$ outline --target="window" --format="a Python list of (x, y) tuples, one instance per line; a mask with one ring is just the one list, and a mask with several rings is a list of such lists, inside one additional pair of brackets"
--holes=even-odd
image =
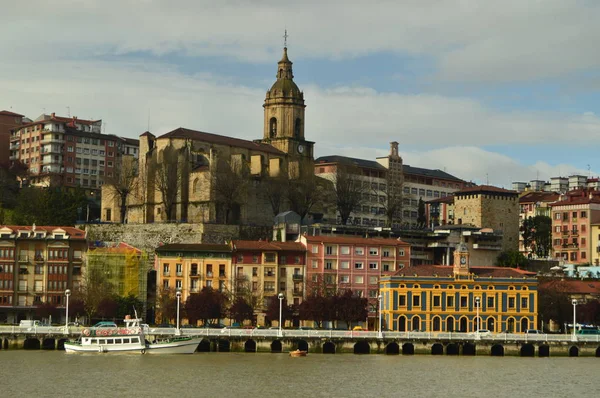
[(468, 297), (466, 296), (461, 296), (460, 299), (460, 307), (462, 308), (466, 308), (468, 305)]
[(515, 297), (509, 297), (508, 300), (508, 307), (512, 309), (516, 308), (515, 307)]
[(435, 295), (437, 296), (433, 296), (433, 307), (440, 307), (441, 305), (441, 296)]
[(363, 284), (364, 282), (364, 277), (362, 276), (355, 276), (354, 281), (357, 284)]
[(377, 284), (378, 282), (378, 277), (376, 276), (370, 276), (369, 279), (369, 284)]
[(349, 266), (349, 261), (342, 261), (341, 264), (340, 268), (343, 269), (347, 269), (351, 268)]
[(340, 278), (340, 283), (344, 283), (345, 284), (350, 283), (350, 276), (348, 275), (341, 275)]
[(326, 246), (326, 254), (329, 255), (336, 254), (334, 249), (336, 249), (332, 246)]
[(374, 262), (370, 262), (369, 265), (369, 269), (374, 270), (378, 269), (378, 263)]
[(318, 268), (318, 260), (312, 260), (312, 266), (313, 270), (314, 268)]
[(341, 254), (346, 255), (350, 254), (350, 247), (348, 246), (341, 246), (340, 250)]
[(362, 247), (356, 247), (355, 250), (355, 254), (358, 255), (364, 255), (364, 248)]
[(390, 265), (388, 264), (383, 264), (382, 267), (383, 267), (383, 271), (386, 272), (390, 271)]
[(182, 265), (183, 264), (180, 263), (176, 264), (176, 274), (177, 276), (181, 276), (182, 274)]
[(412, 299), (413, 303), (412, 302), (413, 307), (419, 307), (420, 305), (420, 296), (418, 295), (413, 295)]
[(399, 306), (405, 307), (406, 305), (406, 295), (399, 295), (398, 300), (399, 298)]
[(355, 269), (363, 269), (363, 264), (362, 262), (359, 262), (355, 263)]
[(526, 297), (522, 297), (521, 300), (521, 311), (528, 310), (528, 298)]
[(378, 248), (370, 248), (369, 251), (369, 255), (378, 255), (379, 253), (379, 252)]
[(275, 258), (276, 258), (274, 253), (266, 253), (265, 256), (265, 262), (271, 263), (275, 262)]
[(489, 309), (493, 309), (494, 307), (494, 297), (489, 297), (488, 295), (487, 300), (487, 308)]
[(177, 281), (176, 279), (176, 289), (181, 289), (182, 287), (182, 280), (178, 279)]
[(390, 252), (389, 249), (383, 249), (382, 256), (385, 257), (389, 257)]
[(168, 276), (169, 274), (169, 264), (165, 263), (164, 265), (163, 263), (163, 274), (164, 276)]
[(311, 249), (313, 254), (320, 252), (318, 250), (318, 245), (314, 244), (313, 244)]
[(405, 252), (404, 249), (399, 249), (398, 252), (398, 256), (402, 256), (401, 257), (405, 256)]
[(253, 267), (252, 270), (252, 276), (254, 277), (258, 276), (258, 267)]
[(325, 264), (325, 269), (330, 270), (334, 269), (333, 267), (333, 263), (330, 261), (326, 261)]

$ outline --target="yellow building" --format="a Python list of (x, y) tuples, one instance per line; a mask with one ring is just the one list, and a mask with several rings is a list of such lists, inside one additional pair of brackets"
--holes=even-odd
[(125, 243), (121, 243), (114, 247), (103, 247), (91, 248), (86, 254), (86, 263), (88, 268), (88, 272), (95, 269), (99, 269), (113, 288), (113, 293), (119, 296), (124, 297), (132, 295), (145, 303), (147, 298), (148, 268), (148, 261), (147, 254), (136, 248)]
[(512, 268), (471, 266), (467, 246), (461, 243), (454, 252), (454, 266), (424, 265), (405, 268), (392, 276), (382, 277), (380, 284), (382, 299), (381, 308), (384, 326), (393, 331), (455, 332), (472, 332), (482, 329), (487, 329), (493, 332), (523, 333), (528, 329), (537, 329), (538, 322), (537, 315), (537, 279), (534, 273)]
[(157, 276), (157, 288), (165, 290), (181, 290), (181, 303), (185, 302), (190, 294), (199, 292), (206, 286), (225, 293), (232, 290), (231, 281), (232, 270), (231, 247), (225, 244), (168, 244), (158, 247), (155, 251), (156, 255), (155, 261)]

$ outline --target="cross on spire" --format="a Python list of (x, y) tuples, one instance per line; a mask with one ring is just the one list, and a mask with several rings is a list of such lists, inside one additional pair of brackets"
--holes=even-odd
[(287, 29), (285, 29), (285, 32), (283, 36), (284, 40), (284, 47), (287, 47), (287, 39), (289, 36), (287, 33)]

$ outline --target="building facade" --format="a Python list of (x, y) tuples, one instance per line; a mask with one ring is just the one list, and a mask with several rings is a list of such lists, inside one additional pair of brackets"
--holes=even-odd
[(35, 120), (12, 130), (10, 141), (11, 145), (10, 160), (18, 160), (27, 165), (29, 174), (26, 180), (21, 181), (23, 185), (46, 187), (62, 186), (67, 187), (81, 187), (98, 192), (105, 181), (115, 179), (119, 172), (120, 161), (123, 150), (133, 151), (135, 141), (101, 133), (102, 120), (86, 120), (75, 117), (69, 118), (52, 115), (42, 115)]
[(352, 290), (355, 294), (367, 298), (369, 303), (368, 328), (373, 329), (377, 315), (377, 298), (379, 294), (379, 281), (383, 276), (392, 274), (399, 270), (409, 266), (411, 249), (409, 244), (397, 239), (371, 238), (366, 238), (347, 236), (332, 236), (324, 235), (312, 236), (304, 235), (298, 239), (306, 248), (307, 254), (306, 271), (308, 288), (312, 284), (323, 284), (342, 290)]
[(600, 223), (600, 192), (586, 189), (579, 189), (568, 193), (559, 200), (551, 204), (552, 224), (552, 234), (553, 256), (570, 263), (579, 264), (593, 263), (598, 256), (596, 247), (592, 246), (592, 225)]
[(529, 329), (537, 329), (537, 279), (533, 273), (517, 269), (471, 265), (467, 246), (461, 244), (454, 252), (454, 266), (426, 265), (413, 267), (396, 272), (393, 276), (384, 276), (380, 283), (382, 295), (382, 314), (384, 326), (393, 331), (452, 332), (474, 332), (483, 328), (492, 332), (523, 333)]
[(157, 290), (174, 291), (178, 290), (182, 292), (181, 301), (185, 302), (191, 293), (199, 293), (205, 286), (225, 293), (232, 290), (232, 272), (231, 249), (230, 245), (206, 244), (168, 244), (158, 247), (155, 251), (155, 267), (157, 275)]
[(30, 319), (35, 316), (35, 307), (43, 303), (50, 303), (56, 307), (63, 307), (65, 303), (65, 292), (68, 288), (74, 291), (80, 289), (82, 278), (83, 257), (87, 247), (85, 231), (71, 227), (34, 226), (0, 226), (0, 323), (17, 323), (23, 319)]
[(256, 314), (258, 324), (264, 324), (264, 311), (267, 307), (269, 300), (277, 297), (279, 293), (283, 293), (287, 304), (299, 305), (303, 300), (305, 290), (306, 248), (299, 242), (276, 242), (235, 240), (231, 242), (232, 248), (232, 265), (235, 271), (233, 284), (235, 294), (252, 294), (260, 305), (260, 309)]
[(502, 246), (502, 250), (518, 250), (519, 240), (519, 204), (517, 192), (496, 187), (483, 185), (467, 188), (454, 193), (454, 209), (456, 224), (469, 224), (481, 228), (490, 228), (503, 234)]
[(0, 113), (0, 164), (8, 164), (10, 156), (11, 150), (15, 149), (21, 144), (19, 143), (11, 144), (11, 130), (17, 128), (24, 123), (24, 116), (10, 111), (2, 110)]
[[(524, 221), (537, 216), (543, 216), (551, 218), (551, 209), (550, 205), (558, 200), (560, 196), (557, 192), (526, 192), (519, 197), (519, 204), (520, 208), (519, 219), (519, 226), (521, 231)], [(523, 236), (520, 232), (519, 237), (519, 251), (526, 256), (534, 256), (534, 254), (531, 247), (525, 247)]]

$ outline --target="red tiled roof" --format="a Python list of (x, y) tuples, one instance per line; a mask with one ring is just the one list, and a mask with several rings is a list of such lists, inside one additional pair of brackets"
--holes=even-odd
[[(507, 278), (514, 277), (512, 278), (535, 277), (536, 273), (514, 268), (500, 267), (474, 267), (469, 267), (470, 272), (479, 277)], [(396, 276), (433, 276), (446, 277), (453, 274), (454, 266), (436, 265), (419, 265), (401, 269), (394, 274)]]
[(440, 197), (442, 198), (433, 199), (425, 202), (430, 204), (433, 203), (444, 203), (453, 204), (454, 202), (454, 196), (452, 195), (448, 195), (445, 197)]
[[(70, 237), (78, 237), (85, 238), (86, 232), (83, 230), (77, 228), (65, 226), (35, 226), (35, 231), (44, 231), (50, 233), (57, 229), (61, 229), (65, 231)], [(24, 226), (4, 225), (0, 225), (0, 229), (7, 228), (11, 229), (13, 232), (22, 231), (32, 231), (34, 226)]]
[(16, 113), (4, 110), (2, 110), (1, 112), (0, 110), (0, 115), (5, 116), (12, 116), (23, 117), (25, 116), (17, 113)]
[(207, 142), (235, 147), (239, 147), (257, 151), (267, 152), (280, 155), (284, 155), (284, 153), (269, 145), (241, 139), (193, 130), (180, 127), (157, 138), (181, 138)]
[(168, 244), (160, 246), (155, 249), (156, 252), (165, 251), (204, 251), (227, 252), (231, 252), (230, 246), (226, 244), (203, 244), (200, 243), (196, 244)]
[(95, 247), (88, 249), (91, 251), (99, 250), (102, 253), (125, 253), (129, 251), (134, 250), (137, 254), (141, 254), (142, 252), (141, 250), (126, 243), (122, 242), (121, 242), (115, 247)]
[(40, 120), (31, 122), (26, 124), (24, 124), (15, 129), (16, 130), (23, 128), (45, 123), (52, 122), (58, 122), (67, 124), (80, 123), (78, 124), (90, 125), (101, 121), (102, 120), (91, 120), (81, 119), (74, 117), (68, 118), (59, 116), (45, 115), (50, 117), (48, 119)]
[(557, 279), (545, 281), (540, 284), (539, 288), (544, 289), (554, 289), (570, 294), (589, 294), (600, 295), (600, 282), (596, 281), (574, 280), (564, 280)]
[(569, 196), (568, 198), (554, 203), (551, 203), (550, 206), (553, 207), (567, 205), (586, 204), (590, 204), (594, 203), (596, 204), (600, 203), (600, 198), (599, 198), (595, 196), (591, 198), (587, 196)]
[(511, 194), (518, 195), (517, 191), (509, 190), (502, 188), (497, 187), (488, 185), (482, 185), (478, 186), (475, 186), (462, 189), (458, 191), (454, 192), (454, 195), (458, 195), (474, 193), (496, 193)]
[(393, 246), (404, 245), (408, 245), (410, 244), (399, 239), (379, 238), (366, 238), (350, 236), (339, 236), (321, 235), (316, 236), (305, 236), (307, 242), (331, 243), (348, 244), (383, 245), (389, 245)]
[(528, 192), (519, 198), (519, 203), (525, 203), (548, 202), (555, 202), (560, 198), (560, 194), (553, 192)]
[(304, 245), (298, 242), (287, 242), (265, 241), (237, 240), (233, 240), (234, 250), (249, 250), (272, 251), (305, 251), (306, 249)]

